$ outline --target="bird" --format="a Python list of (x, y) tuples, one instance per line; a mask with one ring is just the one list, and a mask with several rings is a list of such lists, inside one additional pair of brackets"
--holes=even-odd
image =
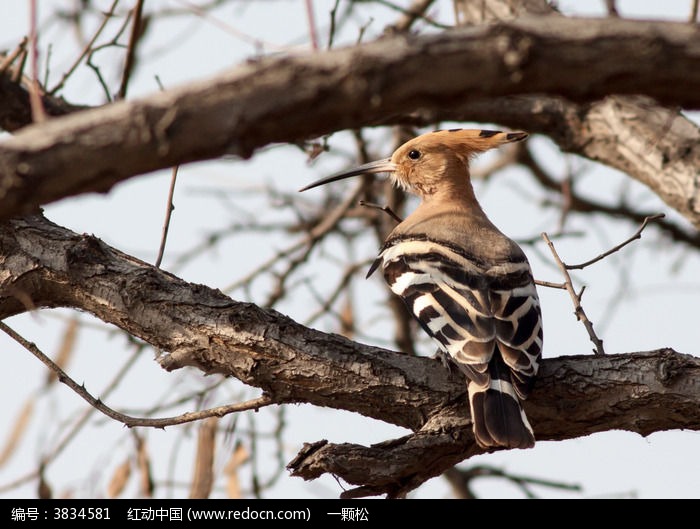
[(530, 448), (536, 443), (533, 431), (521, 404), (531, 393), (541, 361), (543, 338), (541, 307), (530, 265), (523, 250), (492, 223), (476, 199), (470, 176), (469, 163), (475, 155), (508, 143), (526, 140), (528, 133), (473, 129), (450, 129), (424, 133), (404, 143), (390, 157), (334, 174), (305, 186), (302, 191), (356, 175), (386, 172), (398, 187), (419, 197), (420, 203), (388, 236), (368, 273), (368, 278), (380, 267), (391, 291), (400, 297), (425, 332), (437, 343), (439, 355), (465, 375), (475, 441), (483, 450)]

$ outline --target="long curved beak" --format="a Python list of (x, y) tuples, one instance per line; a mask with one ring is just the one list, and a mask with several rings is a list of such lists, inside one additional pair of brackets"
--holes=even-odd
[(300, 189), (299, 192), (302, 192), (312, 188), (343, 179), (358, 175), (371, 173), (392, 172), (396, 170), (396, 164), (392, 163), (390, 158), (375, 161), (362, 165), (350, 170), (337, 173), (314, 182)]

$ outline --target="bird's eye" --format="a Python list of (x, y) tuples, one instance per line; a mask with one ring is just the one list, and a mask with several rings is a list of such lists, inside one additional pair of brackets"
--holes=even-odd
[(410, 159), (415, 160), (419, 159), (421, 155), (420, 151), (414, 149), (410, 151), (409, 150), (408, 156)]

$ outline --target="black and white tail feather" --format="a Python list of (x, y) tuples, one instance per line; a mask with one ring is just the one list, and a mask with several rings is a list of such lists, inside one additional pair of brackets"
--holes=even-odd
[(422, 327), (468, 378), (468, 392), (476, 441), (484, 448), (528, 448), (534, 446), (534, 434), (520, 403), (529, 395), (538, 369), (542, 346), (542, 332), (540, 306), (529, 264), (524, 254), (506, 261), (489, 261), (473, 255), (449, 242), (431, 239), (427, 236), (401, 235), (388, 240), (368, 274), (368, 278), (381, 264), (385, 278), (393, 292), (401, 297)]

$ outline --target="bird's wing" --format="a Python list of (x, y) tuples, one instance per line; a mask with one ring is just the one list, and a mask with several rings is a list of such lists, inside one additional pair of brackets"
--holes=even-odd
[(490, 291), (491, 299), (491, 307), (495, 318), (498, 347), (505, 363), (511, 371), (511, 381), (516, 392), (521, 399), (526, 398), (530, 392), (540, 364), (543, 339), (541, 311), (535, 284), (528, 267), (527, 272), (502, 275), (495, 280)]
[(464, 258), (447, 247), (434, 242), (408, 240), (394, 242), (382, 251), (384, 276), (392, 291), (403, 299), (410, 311), (424, 329), (439, 345), (465, 372), (470, 379), (480, 379), (485, 375), (488, 364), (493, 354), (496, 335), (495, 321), (489, 307), (489, 298), (485, 279), (479, 267), (473, 263), (466, 263)]
[(384, 275), (392, 291), (401, 297), (422, 327), (457, 364), (471, 380), (480, 385), (487, 385), (494, 376), (487, 371), (497, 346), (512, 375), (513, 387), (521, 399), (527, 396), (537, 371), (542, 341), (539, 303), (527, 260), (489, 266), (441, 242), (408, 239), (391, 242), (381, 253)]

